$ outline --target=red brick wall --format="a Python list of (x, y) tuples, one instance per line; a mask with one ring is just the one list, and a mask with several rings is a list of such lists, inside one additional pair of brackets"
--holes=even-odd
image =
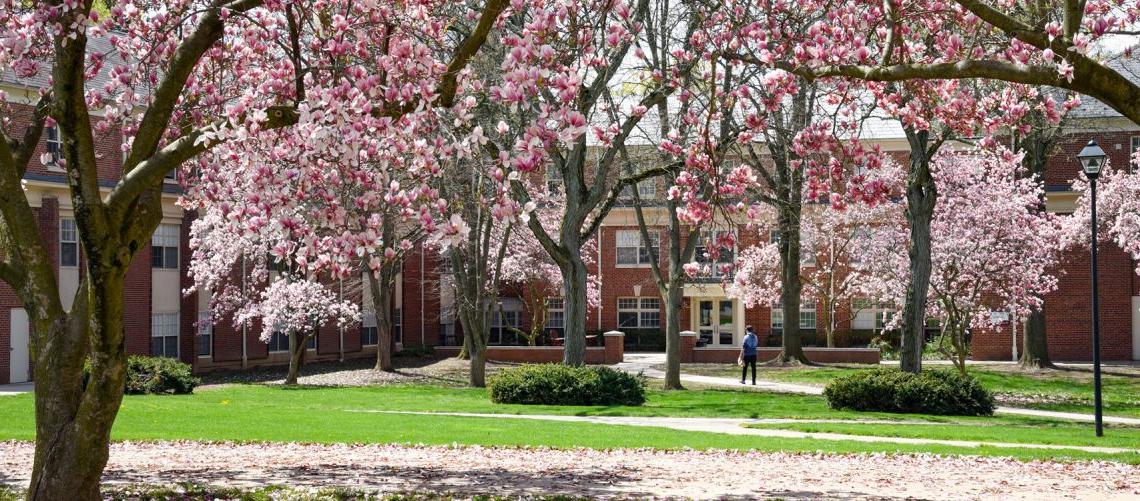
[(1081, 166), (1075, 157), (1090, 139), (1096, 139), (1109, 158), (1109, 165), (1115, 169), (1128, 168), (1129, 164), (1128, 158), (1131, 136), (1140, 136), (1140, 131), (1124, 131), (1120, 132), (1098, 131), (1097, 132), (1079, 133), (1068, 136), (1059, 143), (1056, 151), (1047, 164), (1046, 179), (1046, 185), (1067, 185), (1081, 173)]
[[(151, 319), (151, 301), (152, 297), (151, 278), (151, 249), (149, 240), (137, 254), (128, 268), (124, 289), (124, 325), (126, 350), (128, 354), (150, 355)], [(183, 343), (180, 347), (181, 358), (185, 363), (191, 360), (192, 350), (187, 350)], [(183, 332), (180, 341), (184, 343), (187, 336)]]

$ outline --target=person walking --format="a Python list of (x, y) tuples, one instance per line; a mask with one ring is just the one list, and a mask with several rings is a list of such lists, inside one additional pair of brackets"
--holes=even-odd
[(751, 366), (752, 374), (752, 385), (756, 385), (756, 366), (757, 356), (758, 338), (754, 331), (752, 325), (746, 326), (746, 333), (742, 341), (740, 356), (740, 365), (742, 369), (741, 384), (745, 384), (748, 367)]

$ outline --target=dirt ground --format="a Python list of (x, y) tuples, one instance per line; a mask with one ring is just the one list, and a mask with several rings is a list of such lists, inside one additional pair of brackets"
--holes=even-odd
[[(517, 496), (556, 494), (602, 498), (654, 498), (909, 499), (1140, 499), (1140, 466), (1111, 463), (1019, 462), (1011, 459), (922, 455), (852, 455), (629, 450), (611, 451), (465, 447), (425, 447), (389, 445), (207, 444), (192, 442), (128, 443), (114, 443), (104, 481), (113, 484), (168, 484), (172, 481), (243, 487), (270, 485), (342, 487), (389, 492), (432, 492), (463, 496), (489, 494)], [(27, 442), (0, 442), (0, 483), (23, 486), (31, 466), (33, 446)]]

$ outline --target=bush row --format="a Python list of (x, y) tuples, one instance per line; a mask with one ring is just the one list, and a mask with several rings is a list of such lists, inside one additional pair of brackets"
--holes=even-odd
[(973, 377), (946, 370), (926, 370), (915, 374), (891, 368), (874, 368), (832, 380), (823, 391), (831, 408), (864, 411), (878, 411), (900, 413), (919, 413), (941, 415), (993, 415), (994, 401), (992, 393), (983, 387)]
[[(125, 394), (189, 394), (201, 383), (200, 379), (194, 376), (190, 365), (168, 357), (136, 356), (129, 356), (127, 362), (127, 372), (125, 384)], [(83, 377), (84, 385), (88, 381), (91, 369), (89, 361), (85, 364)]]
[(604, 366), (575, 367), (558, 364), (530, 364), (503, 370), (489, 380), (488, 388), (491, 399), (497, 403), (543, 405), (642, 405), (645, 400), (645, 379), (639, 375), (633, 375)]

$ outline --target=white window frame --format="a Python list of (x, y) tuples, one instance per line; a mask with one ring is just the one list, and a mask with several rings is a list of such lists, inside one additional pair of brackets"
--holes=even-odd
[[(58, 126), (50, 126), (44, 128), (45, 148), (45, 152), (51, 155), (51, 162), (45, 166), (47, 170), (57, 172), (63, 172), (65, 171), (60, 162), (62, 158), (62, 142)], [(54, 140), (52, 137), (54, 134)]]
[[(725, 249), (729, 252), (727, 260), (723, 249), (720, 256), (715, 262), (707, 255), (707, 242), (715, 243), (719, 235), (725, 233), (734, 233), (730, 230), (715, 230), (715, 232), (711, 232), (707, 230), (702, 230), (698, 238), (702, 239), (698, 243), (694, 255), (694, 259), (699, 263), (708, 265), (710, 269), (710, 277), (717, 278), (721, 278), (726, 275), (721, 269), (721, 265), (727, 264), (734, 265), (737, 252), (737, 239), (733, 239), (734, 243), (732, 249)], [(731, 277), (732, 270), (728, 273)]]
[(544, 175), (544, 179), (547, 192), (553, 194), (560, 194), (562, 191), (563, 180), (556, 166), (552, 164), (547, 164), (545, 170)]
[[(73, 218), (60, 218), (59, 223), (59, 264), (61, 268), (76, 268), (79, 264), (79, 254), (78, 231), (76, 223)], [(74, 264), (65, 264), (64, 258), (65, 254), (73, 254)], [(73, 246), (69, 252), (65, 252), (64, 244), (69, 244)]]
[[(868, 298), (861, 298), (857, 297), (852, 299), (851, 306), (851, 311), (855, 313), (852, 322), (852, 330), (883, 330), (888, 320), (888, 316), (892, 310), (888, 305), (873, 300)], [(866, 327), (866, 317), (859, 317), (865, 313), (871, 316), (872, 327)]]
[[(639, 267), (650, 267), (652, 257), (649, 251), (650, 245), (654, 248), (659, 257), (660, 253), (660, 234), (655, 230), (648, 231), (650, 242), (648, 246), (643, 239), (640, 230), (618, 230), (615, 234), (615, 266), (620, 267), (634, 268)], [(636, 249), (636, 257), (633, 263), (627, 259), (623, 262), (621, 249), (625, 249), (628, 253), (628, 249)], [(636, 246), (630, 246), (632, 240), (636, 240)]]
[(1138, 163), (1134, 156), (1140, 148), (1140, 135), (1135, 136), (1130, 136), (1130, 142), (1129, 157), (1128, 162), (1131, 173), (1137, 173), (1140, 169), (1140, 163)]
[[(522, 302), (516, 298), (504, 298), (500, 300), (500, 305), (494, 305), (491, 312), (492, 320), (490, 328), (492, 332), (488, 336), (488, 344), (495, 345), (503, 345), (503, 340), (504, 334), (508, 332), (507, 327), (521, 328), (522, 316)], [(503, 324), (503, 319), (508, 316), (513, 318), (513, 322)]]
[(402, 344), (403, 342), (402, 320), (403, 316), (402, 308), (398, 307), (393, 309), (392, 318), (393, 342)]
[[(371, 311), (364, 311), (362, 315), (361, 324), (361, 343), (362, 347), (374, 347), (378, 345), (378, 326), (375, 313)], [(370, 328), (374, 333), (372, 342), (368, 342), (366, 333)]]
[[(171, 337), (175, 338), (175, 352), (172, 357), (176, 359), (180, 358), (180, 349), (179, 312), (154, 312), (151, 316), (151, 355), (156, 356), (172, 356), (165, 351), (166, 343), (166, 339)], [(154, 341), (157, 337), (162, 339), (163, 352), (160, 354), (155, 354)]]
[[(659, 329), (661, 326), (661, 302), (660, 298), (654, 297), (621, 297), (617, 299), (618, 329)], [(621, 317), (623, 313), (628, 314), (632, 313), (637, 320), (636, 325), (622, 324)], [(656, 306), (652, 306), (655, 302)]]
[[(180, 235), (181, 227), (177, 224), (160, 224), (156, 229), (152, 236), (151, 248), (152, 256), (151, 266), (156, 269), (171, 270), (178, 270), (180, 258)], [(169, 266), (168, 258), (169, 256), (165, 250), (174, 248), (174, 259), (173, 266)], [(161, 254), (161, 266), (155, 266), (155, 257)]]
[[(816, 301), (801, 299), (800, 304), (800, 317), (799, 315), (800, 330), (817, 330), (818, 326), (818, 314)], [(774, 331), (783, 329), (783, 310), (781, 302), (773, 302), (770, 308), (770, 328)], [(811, 319), (810, 325), (805, 325), (805, 318)], [(811, 315), (806, 318), (805, 314)]]
[[(555, 298), (546, 298), (545, 302), (546, 314), (546, 321), (544, 327), (546, 329), (557, 329), (561, 330), (565, 328), (565, 299), (561, 297)], [(558, 321), (553, 320), (556, 318), (555, 314), (557, 314)]]
[[(214, 326), (212, 316), (210, 312), (198, 312), (197, 331), (196, 336), (200, 339), (196, 339), (195, 349), (196, 353), (199, 358), (211, 358), (213, 355), (213, 330)], [(209, 351), (204, 353), (200, 350), (201, 346), (201, 338), (210, 338), (207, 344), (209, 347)]]

